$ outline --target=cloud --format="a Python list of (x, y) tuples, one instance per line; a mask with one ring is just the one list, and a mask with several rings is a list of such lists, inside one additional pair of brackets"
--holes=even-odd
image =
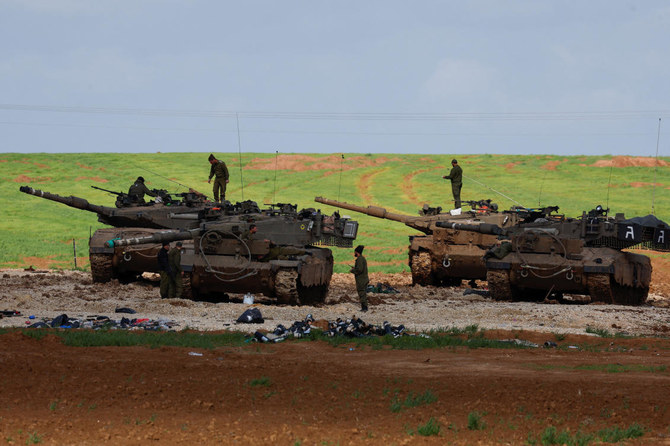
[(472, 101), (473, 97), (481, 97), (491, 91), (496, 78), (496, 70), (477, 61), (473, 60), (444, 59), (439, 62), (434, 70), (423, 84), (421, 90), (421, 96), (425, 102), (447, 102), (451, 105), (462, 105)]

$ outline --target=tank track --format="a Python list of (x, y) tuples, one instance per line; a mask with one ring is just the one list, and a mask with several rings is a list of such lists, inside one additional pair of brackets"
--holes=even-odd
[(328, 284), (319, 285), (307, 287), (302, 286), (298, 283), (298, 291), (299, 301), (301, 305), (319, 305), (324, 303), (328, 290)]
[(430, 253), (422, 251), (423, 252), (414, 252), (411, 254), (410, 263), (412, 275), (412, 280), (414, 285), (419, 285), (423, 286), (434, 285), (433, 277), (431, 271), (431, 262), (432, 264)]
[(277, 272), (275, 276), (275, 291), (278, 303), (282, 304), (299, 305), (300, 301), (298, 291), (298, 272), (294, 270), (288, 270), (282, 269)]
[(489, 270), (487, 273), (487, 279), (490, 295), (493, 299), (498, 301), (507, 300), (514, 300), (514, 296), (510, 280), (510, 275), (508, 270)]
[(194, 300), (197, 298), (197, 294), (192, 287), (191, 277), (191, 273), (185, 273), (182, 279), (182, 298), (185, 299)]
[(590, 274), (587, 279), (589, 294), (592, 301), (596, 301), (624, 305), (640, 305), (646, 302), (647, 296), (649, 291), (648, 287), (638, 288), (623, 286), (616, 283), (612, 280), (610, 275), (606, 274)]
[(90, 265), (92, 278), (93, 282), (102, 283), (109, 282), (113, 277), (112, 255), (108, 254), (90, 254)]

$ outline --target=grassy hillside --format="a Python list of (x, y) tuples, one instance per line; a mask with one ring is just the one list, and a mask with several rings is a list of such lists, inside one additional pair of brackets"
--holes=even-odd
[[(102, 227), (96, 215), (18, 192), (20, 185), (27, 185), (61, 195), (77, 195), (97, 204), (114, 206), (114, 196), (91, 188), (95, 186), (126, 192), (137, 176), (145, 176), (148, 187), (180, 192), (186, 190), (169, 179), (211, 195), (211, 188), (207, 181), (209, 170), (207, 153), (106, 154), (6, 154), (0, 154), (0, 213), (0, 267), (47, 266), (66, 269), (74, 267), (72, 240), (76, 241), (80, 267), (87, 268), (88, 238), (90, 232)], [(317, 207), (329, 213), (334, 210), (313, 201), (316, 195), (363, 205), (373, 204), (413, 216), (424, 203), (449, 209), (451, 202), (450, 183), (440, 177), (448, 172), (452, 155), (356, 155), (304, 155), (244, 154), (218, 154), (232, 172), (227, 198), (233, 201), (251, 199), (260, 203), (283, 202), (297, 203), (301, 207)], [(605, 206), (608, 200), (612, 212), (622, 212), (631, 217), (651, 213), (653, 194), (656, 217), (670, 223), (670, 159), (664, 157), (655, 170), (652, 159), (630, 159), (617, 157), (612, 168), (606, 163), (613, 157), (511, 156), (489, 155), (456, 155), (465, 175), (462, 198), (466, 200), (492, 198), (503, 210), (515, 204), (504, 195), (527, 207), (558, 205), (566, 215), (575, 216), (600, 204)], [(417, 232), (401, 224), (377, 219), (344, 211), (360, 222), (359, 243), (367, 246), (366, 252), (371, 271), (398, 272), (407, 270), (407, 236)], [(336, 272), (345, 272), (352, 261), (351, 250), (335, 249)]]

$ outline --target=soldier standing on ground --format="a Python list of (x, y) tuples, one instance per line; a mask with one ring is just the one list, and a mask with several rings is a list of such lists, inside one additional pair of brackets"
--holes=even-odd
[(169, 293), (169, 297), (178, 299), (182, 297), (183, 287), (182, 279), (183, 271), (181, 267), (181, 250), (183, 245), (181, 241), (178, 241), (175, 247), (168, 252), (168, 261), (172, 276), (172, 287)]
[(208, 183), (211, 183), (212, 177), (215, 177), (213, 188), (214, 201), (219, 202), (224, 202), (225, 200), (226, 186), (229, 181), (229, 172), (225, 163), (216, 159), (213, 154), (210, 154), (208, 159), (211, 165)]
[(461, 203), (460, 194), (462, 186), (462, 168), (458, 164), (457, 160), (453, 158), (452, 163), (452, 168), (448, 176), (444, 176), (442, 178), (451, 180), (452, 188), (452, 192), (455, 203), (455, 209), (461, 208)]
[(367, 289), (369, 282), (367, 262), (364, 256), (362, 255), (364, 246), (360, 245), (355, 248), (354, 257), (356, 258), (354, 267), (351, 268), (350, 272), (354, 274), (355, 278), (357, 293), (358, 293), (361, 305), (361, 311), (365, 312), (368, 310)]
[(144, 196), (145, 194), (156, 198), (157, 194), (148, 189), (144, 182), (144, 177), (140, 176), (129, 189), (128, 194), (131, 202), (141, 204), (145, 203)]
[(172, 278), (173, 272), (170, 267), (169, 256), (170, 245), (169, 242), (163, 242), (163, 245), (157, 256), (160, 278), (160, 298), (169, 298), (171, 293), (174, 294), (173, 283), (174, 283)]

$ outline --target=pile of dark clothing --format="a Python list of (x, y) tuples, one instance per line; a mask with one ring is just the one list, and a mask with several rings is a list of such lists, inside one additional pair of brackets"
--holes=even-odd
[[(406, 335), (405, 329), (404, 325), (394, 326), (386, 321), (380, 326), (368, 324), (361, 319), (355, 317), (350, 319), (338, 319), (328, 322), (328, 330), (324, 331), (325, 335), (330, 337), (343, 336), (354, 338), (391, 335), (395, 338)], [(257, 330), (254, 334), (253, 341), (265, 343), (272, 342), (280, 342), (290, 337), (299, 338), (309, 335), (311, 331), (313, 319), (312, 315), (308, 314), (304, 320), (294, 322), (292, 326), (288, 328), (280, 324), (270, 333), (263, 333)]]
[(335, 321), (329, 322), (329, 328), (324, 334), (331, 337), (338, 336), (358, 337), (391, 335), (395, 338), (402, 336), (406, 334), (404, 325), (400, 325), (395, 327), (385, 320), (381, 326), (368, 324), (359, 318), (355, 318), (343, 320), (339, 318)]
[(288, 328), (281, 324), (280, 324), (270, 333), (263, 333), (257, 330), (254, 334), (253, 340), (257, 342), (267, 343), (268, 342), (281, 342), (289, 337), (300, 338), (311, 334), (312, 323), (315, 319), (309, 313), (303, 321), (296, 321)]
[(367, 285), (367, 292), (370, 293), (396, 294), (400, 292), (387, 283), (378, 283), (375, 285)]
[(83, 320), (73, 318), (69, 318), (66, 314), (62, 314), (51, 320), (45, 320), (31, 324), (27, 328), (70, 328), (74, 329), (78, 328), (95, 330), (106, 329), (144, 330), (149, 331), (170, 331), (179, 324), (172, 321), (164, 320), (152, 320), (144, 318), (138, 318), (130, 319), (125, 317), (120, 320), (115, 320), (111, 319), (107, 316), (89, 316)]

